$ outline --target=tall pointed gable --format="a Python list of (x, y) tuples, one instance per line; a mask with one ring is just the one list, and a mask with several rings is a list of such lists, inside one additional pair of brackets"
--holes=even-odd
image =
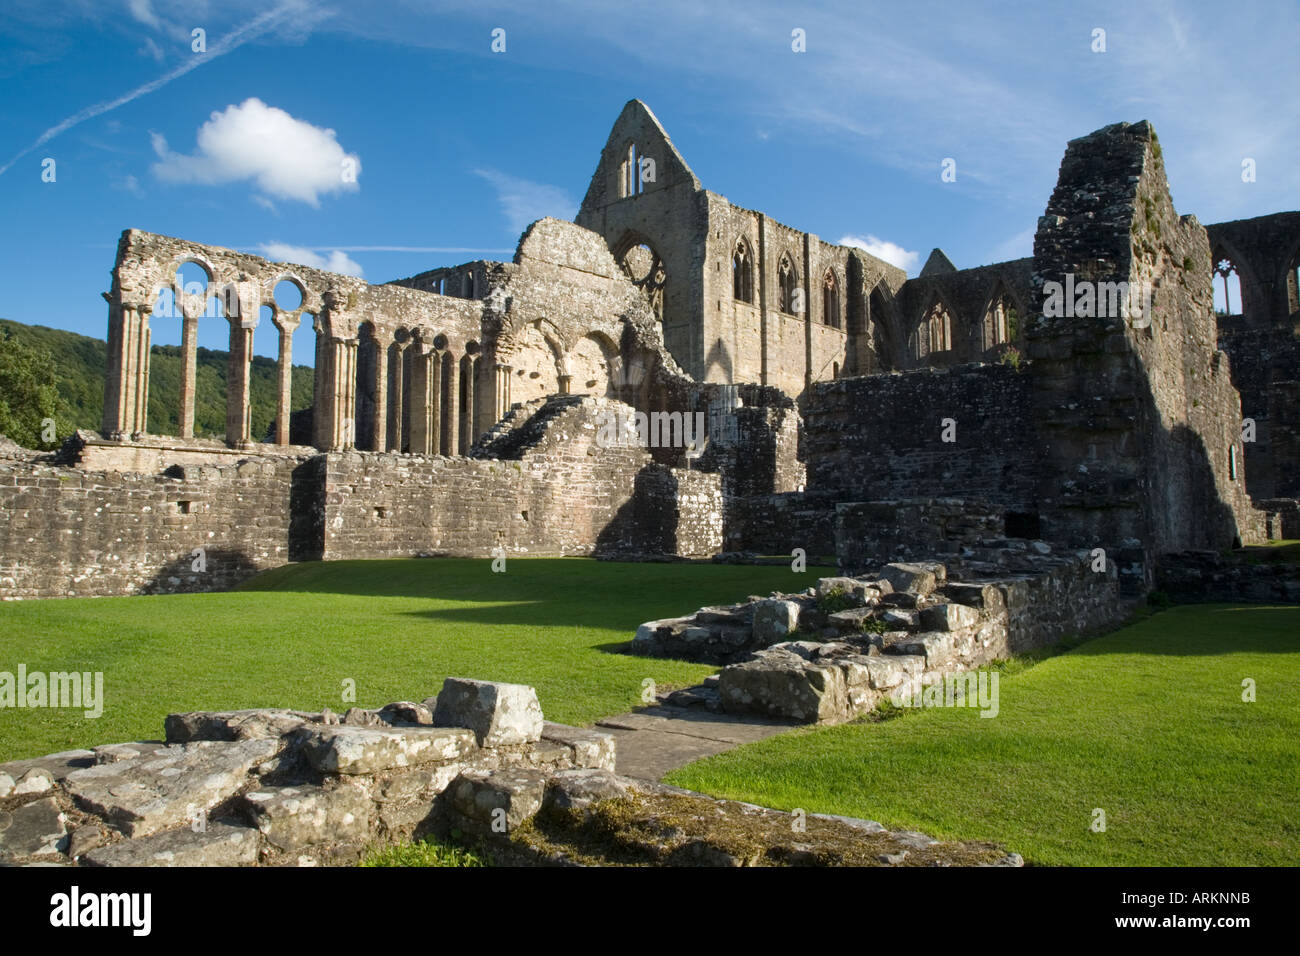
[(942, 250), (938, 248), (934, 248), (921, 271), (920, 278), (953, 273), (957, 271), (954, 265)]
[(672, 142), (660, 122), (643, 102), (633, 99), (626, 104), (612, 128), (575, 221), (592, 229), (600, 209), (629, 196), (684, 185), (697, 192), (702, 189), (700, 182)]

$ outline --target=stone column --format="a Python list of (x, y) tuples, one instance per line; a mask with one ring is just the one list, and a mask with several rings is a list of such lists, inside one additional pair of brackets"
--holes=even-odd
[(571, 389), (572, 375), (558, 375), (558, 386), (559, 394), (563, 395), (567, 395), (571, 394)]
[(333, 363), (335, 398), (333, 405), (332, 436), (330, 450), (348, 449), (355, 446), (356, 431), (355, 424), (356, 375), (357, 339), (332, 338), (331, 342), (334, 359)]
[(141, 306), (138, 310), (138, 351), (136, 361), (136, 387), (133, 422), (131, 431), (133, 435), (144, 435), (147, 431), (147, 415), (148, 405), (151, 331), (149, 325), (150, 308)]
[(242, 448), (250, 443), (249, 431), (252, 341), (256, 320), (249, 324), (239, 317), (230, 317), (230, 328), (227, 385), (227, 408), (226, 441), (232, 448)]
[(148, 392), (148, 350), (149, 334), (147, 322), (148, 310), (142, 306), (118, 301), (115, 295), (104, 294), (109, 304), (108, 348), (102, 430), (106, 436), (119, 440), (145, 430)]
[(301, 320), (301, 315), (277, 315), (274, 321), (279, 332), (279, 344), (277, 366), (277, 409), (275, 442), (280, 445), (290, 445), (290, 427), (292, 392), (292, 337)]
[(388, 366), (388, 349), (380, 346), (377, 335), (374, 340), (374, 358), (375, 368), (373, 402), (374, 416), (372, 435), (371, 450), (378, 452), (386, 451), (388, 430), (387, 420)]
[(393, 396), (388, 429), (388, 450), (398, 453), (402, 453), (403, 437), (402, 429), (404, 412), (404, 354), (405, 344), (395, 341), (388, 349), (386, 361), (391, 361), (393, 366), (391, 388)]
[(433, 350), (428, 357), (428, 403), (426, 420), (429, 437), (428, 454), (433, 455), (446, 454), (447, 450), (442, 447), (441, 438), (442, 376), (442, 354)]
[(459, 436), (458, 392), (459, 384), (459, 376), (456, 356), (446, 353), (450, 357), (443, 364), (444, 381), (442, 383), (443, 406), (441, 410), (445, 445), (441, 453), (448, 455), (456, 455), (460, 447)]
[(512, 367), (502, 363), (498, 363), (494, 366), (495, 376), (494, 419), (493, 424), (500, 421), (509, 410), (511, 405), (510, 396), (511, 377)]
[(185, 315), (182, 320), (182, 326), (180, 396), (180, 415), (179, 430), (181, 438), (194, 438), (194, 430), (197, 362), (197, 334), (198, 318)]
[(476, 360), (472, 357), (463, 363), (462, 374), (462, 384), (463, 393), (460, 414), (459, 454), (466, 455), (476, 437), (475, 426), (476, 391)]
[(312, 442), (320, 451), (329, 448), (330, 420), (333, 404), (332, 379), (332, 351), (328, 346), (328, 338), (325, 332), (325, 325), (321, 316), (317, 315), (314, 321), (314, 330), (316, 334), (315, 349), (315, 364), (313, 380), (313, 435)]
[(436, 353), (426, 353), (422, 344), (415, 346), (416, 350), (412, 355), (409, 387), (410, 407), (408, 415), (410, 432), (409, 439), (409, 449), (411, 454), (425, 455), (430, 453), (430, 421), (429, 366), (431, 357), (436, 357)]

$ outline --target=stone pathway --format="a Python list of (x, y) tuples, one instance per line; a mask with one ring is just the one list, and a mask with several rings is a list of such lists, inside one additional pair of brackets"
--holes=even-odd
[(596, 721), (596, 728), (616, 737), (616, 770), (619, 774), (645, 780), (658, 781), (669, 772), (692, 761), (724, 752), (742, 744), (758, 741), (803, 725), (753, 716), (739, 716), (711, 712), (697, 707), (685, 708), (658, 704)]

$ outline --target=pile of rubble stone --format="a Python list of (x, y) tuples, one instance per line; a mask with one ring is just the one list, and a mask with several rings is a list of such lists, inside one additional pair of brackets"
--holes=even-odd
[(306, 865), (353, 863), (370, 848), (436, 832), (447, 821), (447, 801), (440, 798), (458, 780), (504, 768), (530, 768), (548, 775), (571, 769), (614, 769), (614, 739), (607, 734), (545, 722), (533, 687), (449, 678), (435, 699), (390, 704), (374, 712), (354, 708), (345, 715), (266, 710), (172, 714), (166, 719), (166, 741), (114, 744), (0, 765), (0, 861), (99, 865)]

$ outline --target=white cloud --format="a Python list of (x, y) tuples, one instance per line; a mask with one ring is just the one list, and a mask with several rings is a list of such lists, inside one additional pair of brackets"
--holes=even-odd
[(150, 27), (157, 28), (161, 26), (161, 21), (152, 9), (151, 0), (129, 0), (128, 5), (129, 11), (136, 20)]
[(196, 154), (186, 155), (171, 152), (162, 134), (152, 134), (154, 148), (161, 160), (151, 168), (157, 177), (168, 182), (218, 184), (251, 179), (263, 193), (275, 198), (298, 200), (318, 207), (320, 195), (359, 189), (356, 179), (361, 169), (359, 156), (345, 152), (332, 129), (319, 128), (252, 97), (237, 106), (232, 104), (222, 112), (214, 112), (198, 131)]
[[(187, 57), (180, 65), (157, 78), (113, 99), (104, 101), (85, 108), (46, 130), (33, 143), (16, 154), (0, 168), (1, 176), (21, 158), (67, 130), (88, 120), (114, 110), (158, 90), (194, 69), (231, 51), (281, 25), (290, 17), (297, 18), (292, 27), (299, 32), (308, 28), (303, 18), (311, 11), (301, 0), (285, 0), (281, 5), (262, 13), (251, 21), (225, 34), (209, 46), (206, 54)], [(153, 15), (150, 7), (148, 14)]]
[(363, 277), (362, 267), (344, 252), (337, 249), (331, 251), (325, 256), (309, 248), (274, 241), (262, 244), (259, 248), (263, 256), (273, 261), (294, 263), (322, 270), (350, 276)]
[(914, 271), (920, 260), (920, 252), (906, 250), (898, 244), (870, 235), (863, 237), (851, 235), (845, 235), (839, 239), (838, 244), (858, 248), (874, 256), (909, 272)]
[(560, 188), (527, 180), (489, 169), (475, 169), (474, 173), (488, 181), (496, 190), (497, 198), (511, 231), (518, 235), (533, 221), (548, 216), (569, 220), (576, 214), (577, 204)]

